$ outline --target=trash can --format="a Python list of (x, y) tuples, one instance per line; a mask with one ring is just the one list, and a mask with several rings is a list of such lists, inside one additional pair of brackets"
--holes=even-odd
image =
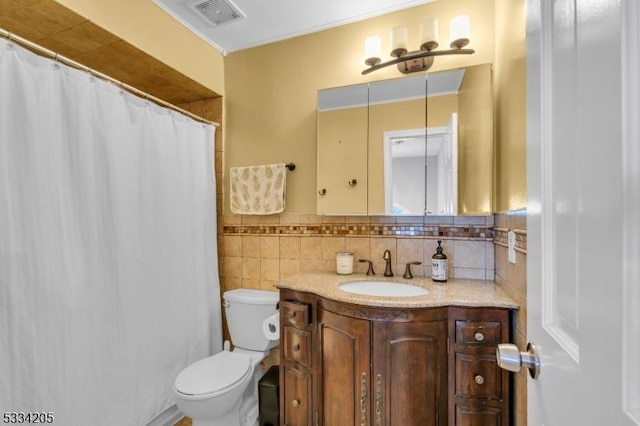
[(275, 364), (263, 375), (258, 384), (259, 389), (259, 426), (279, 426), (279, 367)]

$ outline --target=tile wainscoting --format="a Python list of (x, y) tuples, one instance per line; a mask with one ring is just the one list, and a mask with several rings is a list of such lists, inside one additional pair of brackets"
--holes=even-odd
[[(514, 333), (513, 338), (518, 347), (522, 349), (526, 348), (527, 338), (526, 316), (527, 312), (527, 233), (526, 210), (518, 210), (495, 214), (494, 240), (495, 248), (495, 280), (498, 285), (502, 286), (509, 296), (516, 301), (521, 308), (514, 313)], [(514, 375), (514, 393), (515, 407), (513, 424), (520, 426), (527, 426), (527, 370), (523, 369), (520, 373)], [(515, 248), (516, 254), (515, 264), (508, 261), (508, 246), (507, 234), (509, 230), (514, 231), (516, 238)]]
[(366, 273), (366, 264), (356, 261), (360, 259), (372, 260), (377, 274), (383, 274), (385, 264), (382, 255), (385, 250), (391, 250), (394, 274), (401, 276), (404, 272), (405, 264), (412, 261), (421, 261), (422, 265), (412, 267), (413, 275), (423, 277), (430, 276), (431, 258), (440, 239), (449, 260), (449, 272), (452, 277), (493, 280), (495, 272), (494, 247), (494, 217), (430, 217), (403, 217), (319, 216), (311, 214), (284, 214), (269, 216), (251, 216), (223, 215), (221, 254), (221, 276), (224, 289), (241, 288), (256, 288), (273, 290), (275, 282), (303, 271), (335, 271), (335, 252), (344, 251), (354, 252), (354, 273)]

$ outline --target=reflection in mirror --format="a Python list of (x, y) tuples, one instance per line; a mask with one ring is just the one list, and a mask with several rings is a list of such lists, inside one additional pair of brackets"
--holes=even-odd
[[(369, 153), (368, 176), (369, 180), (368, 213), (374, 215), (485, 215), (492, 214), (493, 168), (493, 126), (492, 73), (490, 64), (475, 66), (369, 83)], [(393, 137), (398, 138), (395, 145), (389, 145)], [(394, 155), (396, 146), (399, 152)]]
[(415, 75), (410, 77), (373, 82), (369, 86), (369, 213), (379, 215), (457, 215), (457, 117), (458, 101), (457, 94), (464, 76), (464, 70), (452, 70), (447, 72)]
[[(413, 215), (488, 215), (492, 213), (493, 169), (493, 109), (491, 64), (485, 64), (465, 68), (418, 75), (318, 91), (318, 191), (326, 190), (326, 195), (318, 194), (318, 214)], [(345, 185), (352, 178), (357, 178), (357, 187)]]
[(424, 214), (431, 215), (455, 215), (457, 211), (457, 114), (453, 113), (446, 127), (434, 127), (415, 129), (384, 132), (384, 173), (385, 215), (404, 215), (419, 216)]

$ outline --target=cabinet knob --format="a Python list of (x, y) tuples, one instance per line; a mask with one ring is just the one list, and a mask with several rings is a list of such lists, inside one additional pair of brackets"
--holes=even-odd
[(298, 343), (296, 343), (292, 345), (292, 351), (295, 352), (296, 352), (300, 350), (300, 344)]
[(485, 337), (483, 333), (479, 332), (476, 332), (474, 336), (475, 340), (479, 342), (481, 342), (483, 341)]
[(288, 317), (290, 318), (294, 318), (295, 316), (295, 312), (291, 311), (288, 313)]
[(292, 402), (292, 406), (295, 408), (297, 408), (300, 404), (301, 403), (297, 400), (295, 398)]
[(480, 385), (484, 384), (485, 379), (480, 375), (476, 375), (474, 379), (477, 384)]

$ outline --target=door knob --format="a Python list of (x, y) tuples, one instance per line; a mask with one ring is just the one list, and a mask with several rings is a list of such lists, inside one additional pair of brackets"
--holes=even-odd
[(519, 372), (522, 366), (528, 368), (530, 376), (534, 379), (537, 379), (540, 375), (541, 364), (537, 348), (533, 343), (527, 343), (527, 352), (520, 352), (516, 345), (512, 344), (500, 344), (497, 346), (496, 355), (498, 366), (506, 370), (513, 372)]

